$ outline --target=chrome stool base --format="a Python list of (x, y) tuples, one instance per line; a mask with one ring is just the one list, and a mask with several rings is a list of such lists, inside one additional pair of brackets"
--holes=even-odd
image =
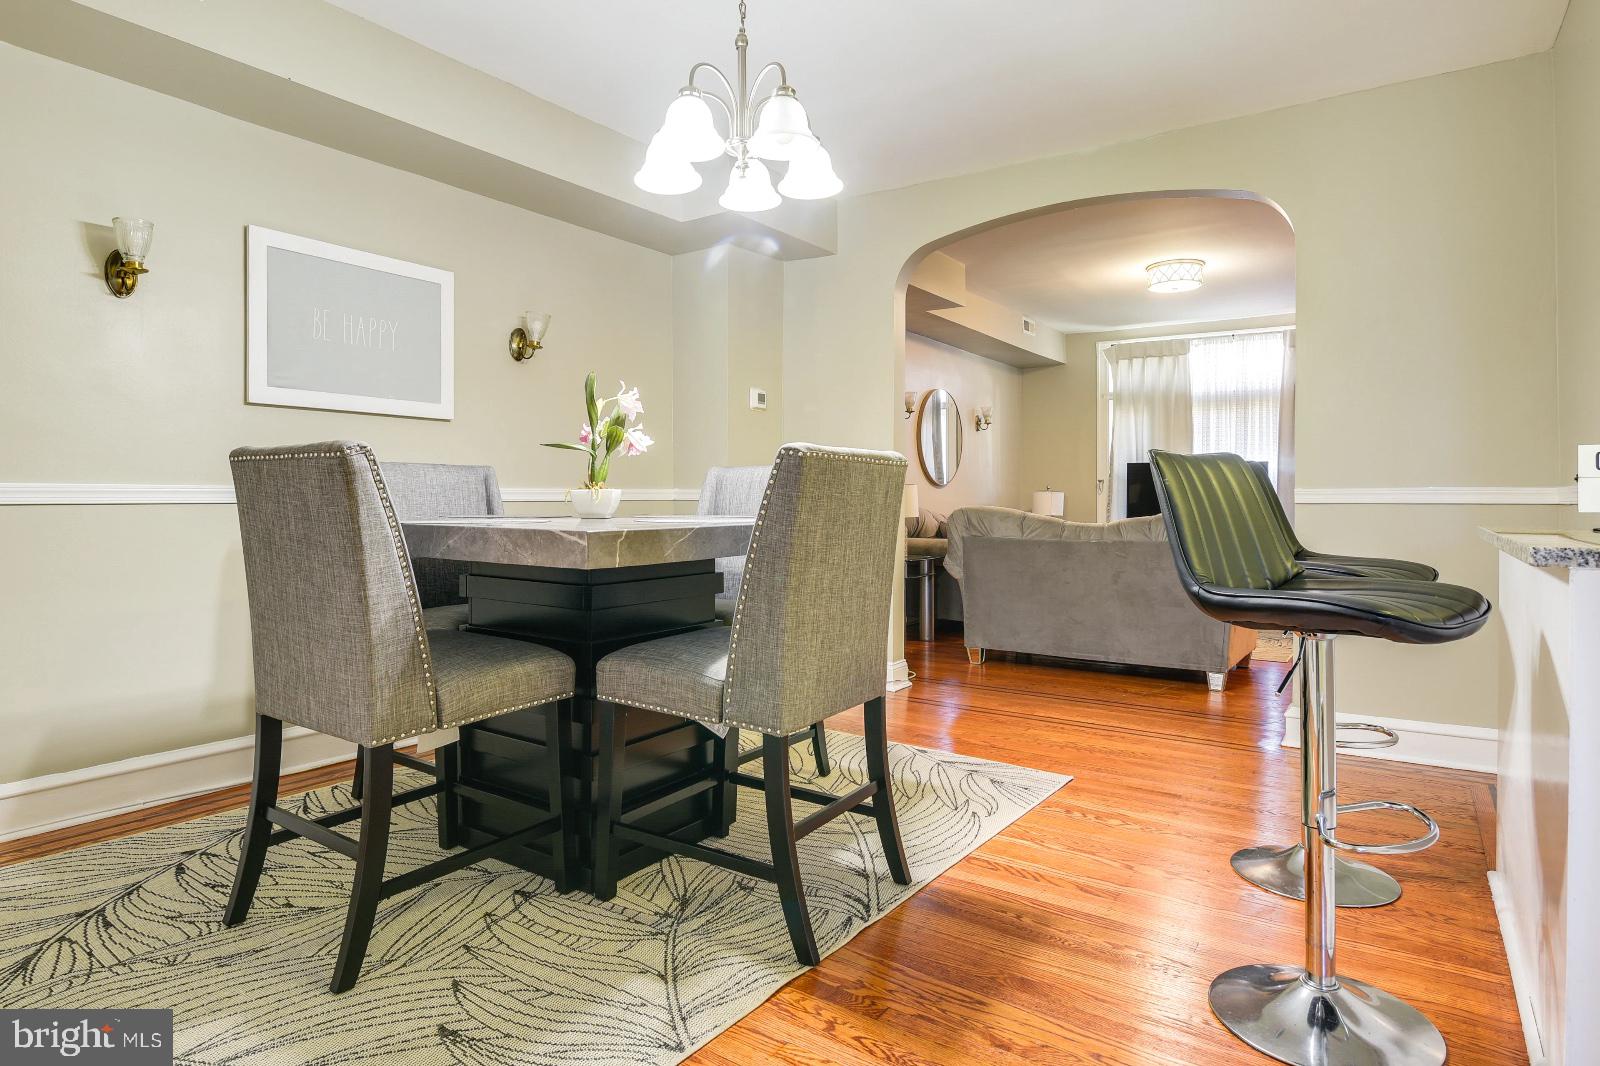
[[(1305, 846), (1299, 843), (1284, 847), (1258, 846), (1237, 851), (1231, 858), (1232, 868), (1245, 880), (1267, 891), (1296, 900), (1305, 899)], [(1401, 896), (1401, 887), (1395, 879), (1376, 867), (1335, 855), (1333, 863), (1337, 907), (1345, 908), (1366, 908), (1382, 906), (1395, 902)]]
[(1226, 1027), (1249, 1046), (1280, 1061), (1301, 1066), (1440, 1066), (1446, 1061), (1446, 1045), (1439, 1031), (1425, 1016), (1395, 996), (1362, 982), (1341, 977), (1333, 990), (1320, 992), (1308, 979), (1307, 970), (1292, 966), (1248, 965), (1228, 970), (1213, 980), (1209, 995), (1210, 1007)]

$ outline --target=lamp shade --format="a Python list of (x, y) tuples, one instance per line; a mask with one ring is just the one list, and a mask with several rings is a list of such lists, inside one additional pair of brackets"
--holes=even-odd
[(664, 150), (671, 152), (673, 156), (691, 163), (707, 162), (724, 155), (727, 143), (717, 131), (711, 110), (703, 98), (692, 91), (684, 91), (668, 107), (662, 127), (656, 136)]
[(822, 199), (836, 195), (843, 189), (843, 183), (832, 170), (830, 154), (818, 143), (811, 150), (800, 155), (790, 162), (785, 176), (778, 186), (778, 191), (784, 196), (795, 199), (806, 200)]
[(529, 339), (536, 343), (541, 342), (547, 331), (552, 316), (546, 312), (530, 310), (524, 313), (524, 327)]
[(114, 217), (113, 226), (117, 249), (124, 259), (142, 263), (146, 259), (153, 236), (153, 223), (141, 218), (130, 218)]
[(1064, 517), (1065, 501), (1064, 492), (1047, 489), (1042, 491), (1035, 491), (1032, 495), (1032, 505), (1029, 511), (1038, 515)]
[(749, 158), (735, 164), (731, 172), (727, 188), (719, 199), (719, 204), (726, 210), (747, 213), (764, 211), (778, 206), (782, 199), (773, 188), (768, 170), (758, 159)]
[(1180, 293), (1197, 289), (1202, 286), (1205, 261), (1196, 259), (1174, 259), (1156, 262), (1147, 266), (1148, 291), (1155, 293)]
[(702, 179), (698, 171), (665, 140), (663, 131), (656, 134), (647, 150), (644, 164), (634, 177), (634, 184), (644, 191), (661, 195), (676, 195), (692, 191), (700, 186)]
[(816, 139), (811, 131), (806, 113), (791, 89), (780, 88), (762, 107), (756, 129), (749, 143), (750, 152), (762, 158), (777, 161), (790, 161), (798, 158), (816, 147)]
[(915, 519), (920, 515), (918, 485), (908, 483), (903, 486), (902, 517), (908, 519)]

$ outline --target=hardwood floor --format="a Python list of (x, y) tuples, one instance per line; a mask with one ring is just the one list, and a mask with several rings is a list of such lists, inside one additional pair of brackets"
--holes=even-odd
[[(1245, 844), (1290, 842), (1298, 820), (1298, 754), (1281, 748), (1280, 663), (1231, 673), (1225, 693), (1210, 694), (1202, 681), (1076, 670), (1042, 662), (994, 660), (972, 668), (957, 640), (933, 644), (907, 643), (915, 685), (890, 699), (890, 736), (894, 740), (1072, 774), (1074, 782), (800, 978), (689, 1060), (699, 1066), (862, 1064), (1150, 1064), (1220, 1066), (1269, 1062), (1235, 1040), (1209, 1013), (1205, 992), (1217, 972), (1248, 962), (1300, 962), (1301, 906), (1252, 888), (1232, 873), (1227, 857)], [(1425, 853), (1381, 861), (1405, 886), (1401, 901), (1383, 909), (1340, 912), (1340, 971), (1398, 993), (1434, 1020), (1450, 1045), (1450, 1066), (1511, 1066), (1528, 1061), (1485, 874), (1493, 849), (1493, 778), (1482, 775), (1345, 757), (1339, 767), (1344, 798), (1400, 798), (1422, 806), (1441, 823), (1442, 842)], [(0, 847), (0, 862), (13, 861), (243, 804), (244, 789), (236, 789)], [(1369, 836), (1411, 834), (1403, 816), (1367, 815), (1348, 823)], [(348, 763), (287, 779), (284, 787), (308, 788), (349, 774)], [(831, 720), (830, 727), (860, 732), (859, 713)]]
[[(1202, 682), (1068, 669), (1053, 663), (999, 660), (971, 668), (958, 641), (907, 642), (914, 687), (890, 699), (890, 735), (895, 740), (1072, 774), (1074, 782), (777, 995), (690, 1060), (699, 1066), (745, 1066), (750, 1063), (1070, 1063), (1217, 1066), (1271, 1062), (1235, 1040), (1211, 1015), (1205, 998), (1211, 978), (1232, 965), (1302, 961), (1301, 905), (1249, 887), (1227, 865), (1231, 852), (1247, 844), (1291, 842), (1298, 822), (1298, 757), (1281, 746), (1281, 703), (1273, 692), (1287, 667), (1273, 662), (1230, 674), (1225, 693), (1210, 695)], [(1341, 759), (1341, 793), (1348, 798), (1400, 798), (1424, 807), (1441, 823), (1442, 841), (1425, 853), (1381, 861), (1405, 886), (1401, 901), (1383, 909), (1340, 912), (1340, 970), (1401, 995), (1433, 1019), (1448, 1041), (1451, 1066), (1526, 1064), (1525, 1047), (1485, 873), (1492, 855), (1492, 777), (1348, 757)], [(1369, 815), (1348, 824), (1371, 835), (1411, 835), (1405, 816)], [(829, 726), (860, 731), (853, 716), (841, 716)]]

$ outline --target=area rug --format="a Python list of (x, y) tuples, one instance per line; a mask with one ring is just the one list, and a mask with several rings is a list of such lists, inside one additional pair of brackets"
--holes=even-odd
[[(389, 901), (381, 909), (361, 980), (339, 997), (327, 992), (350, 886), (351, 862), (304, 840), (273, 847), (250, 918), (234, 930), (219, 925), (240, 845), (241, 814), (236, 810), (0, 869), (0, 1008), (174, 1008), (176, 1062), (196, 1066), (289, 1066), (367, 1063), (394, 1066), (597, 1066), (678, 1063), (802, 971), (793, 956), (774, 885), (673, 856), (630, 876), (613, 902), (556, 894), (550, 881), (491, 860)], [(891, 768), (913, 885), (891, 882), (871, 817), (844, 816), (800, 841), (800, 861), (819, 948), (830, 953), (1070, 781), (1066, 776), (902, 745), (891, 745)], [(389, 872), (399, 872), (437, 857), (431, 801), (396, 809)], [(819, 779), (807, 744), (792, 749), (796, 777), (841, 794), (866, 780), (862, 739), (832, 732), (833, 773)], [(768, 857), (761, 795), (741, 789), (741, 815), (726, 845), (751, 857)], [(348, 787), (339, 785), (305, 794), (297, 805), (307, 817), (350, 804)]]

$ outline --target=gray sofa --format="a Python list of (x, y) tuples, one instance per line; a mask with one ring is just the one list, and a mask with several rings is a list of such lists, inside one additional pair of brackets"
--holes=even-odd
[(1160, 517), (1124, 520), (1104, 525), (1071, 522), (1001, 507), (962, 508), (949, 517), (945, 570), (961, 585), (965, 638), (971, 660), (981, 662), (986, 649), (1030, 653), (1085, 661), (1205, 672), (1212, 689), (1221, 689), (1227, 670), (1248, 663), (1256, 633), (1213, 620), (1192, 605), (1180, 584)]

